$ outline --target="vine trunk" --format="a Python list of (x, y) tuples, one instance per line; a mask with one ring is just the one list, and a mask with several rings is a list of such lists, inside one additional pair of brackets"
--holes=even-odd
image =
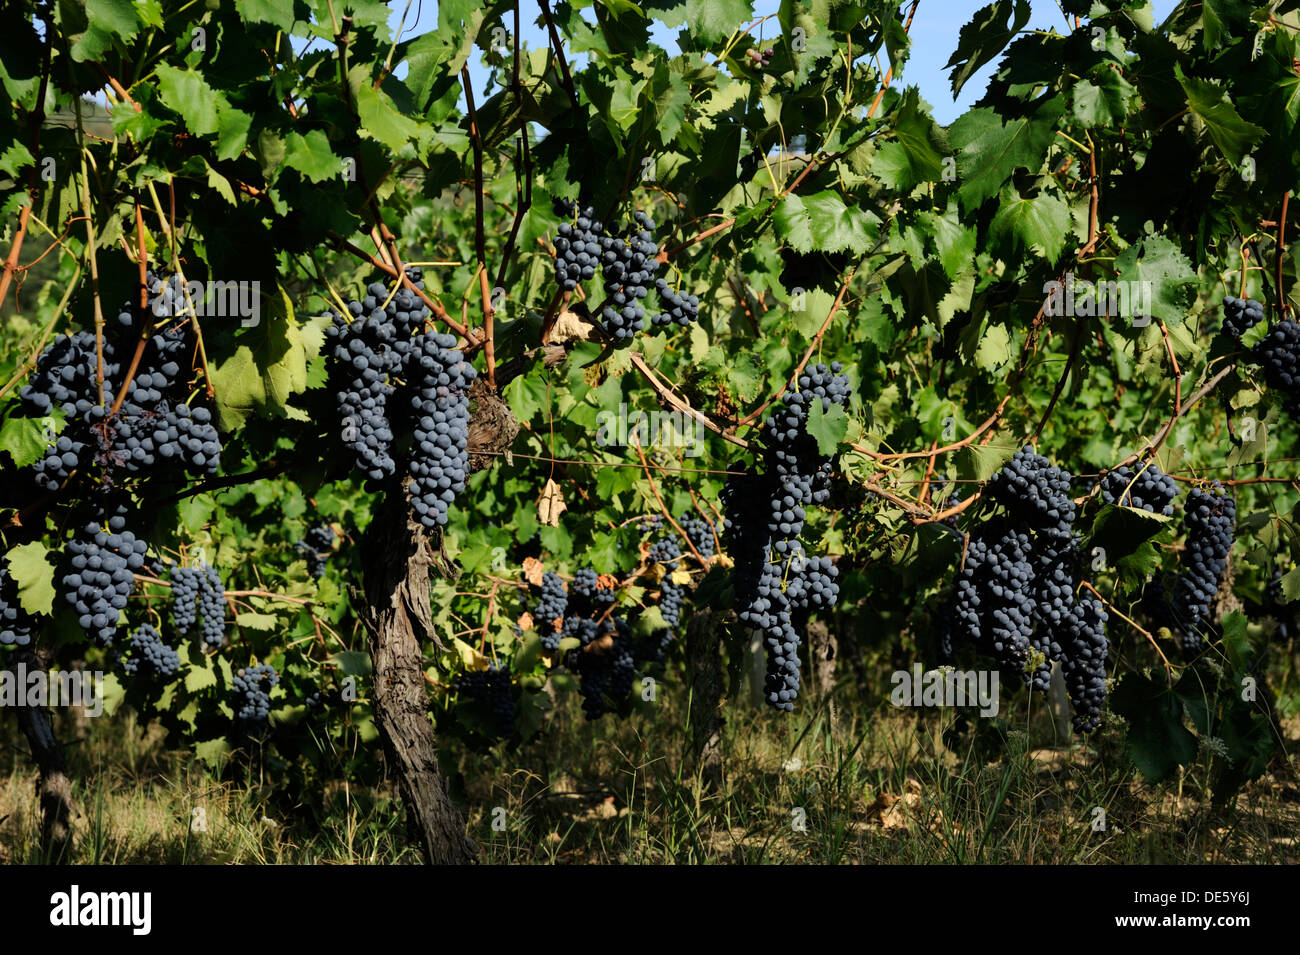
[(465, 819), (450, 798), (437, 759), (434, 728), (428, 714), (421, 639), (433, 638), (429, 601), (429, 581), (434, 562), (432, 547), (422, 528), (411, 520), (403, 486), (385, 495), (363, 540), (365, 617), (371, 637), (371, 652), (374, 668), (372, 700), (376, 723), (407, 809), (408, 826), (420, 842), (425, 861), (430, 864), (459, 864), (473, 861), (477, 850), (465, 833)]

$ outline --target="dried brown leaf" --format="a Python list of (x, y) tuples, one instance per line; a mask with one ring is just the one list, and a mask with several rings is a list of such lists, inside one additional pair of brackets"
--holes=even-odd
[(566, 309), (559, 313), (547, 337), (546, 343), (559, 344), (574, 340), (587, 341), (592, 337), (596, 325), (588, 318), (574, 311)]
[(558, 526), (561, 514), (567, 509), (558, 483), (552, 479), (548, 479), (538, 503), (538, 511), (539, 519), (544, 526)]
[(523, 564), (523, 575), (525, 580), (530, 584), (534, 586), (541, 586), (545, 570), (543, 562), (536, 558), (529, 556), (524, 559)]

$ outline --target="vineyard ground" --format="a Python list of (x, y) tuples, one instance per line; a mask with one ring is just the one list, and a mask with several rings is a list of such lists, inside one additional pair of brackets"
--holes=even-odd
[[(1178, 781), (1143, 785), (1122, 754), (1122, 731), (1111, 725), (1083, 747), (1055, 748), (1046, 715), (1028, 712), (1022, 700), (1007, 713), (1002, 747), (965, 735), (951, 740), (957, 754), (940, 740), (951, 719), (869, 709), (840, 698), (835, 707), (810, 705), (785, 721), (741, 705), (724, 731), (725, 778), (712, 792), (690, 771), (683, 741), (691, 737), (680, 708), (664, 702), (654, 716), (587, 724), (576, 707), (562, 706), (546, 742), (512, 752), (462, 756), (453, 776), (483, 861), (495, 863), (1287, 863), (1300, 863), (1300, 787), (1283, 765), (1244, 789), (1233, 811), (1215, 810), (1203, 788), (1209, 769), (1205, 756)], [(161, 734), (127, 721), (88, 721), (80, 743), (68, 747), (82, 834), (75, 861), (83, 863), (418, 864), (421, 857), (408, 841), (396, 789), (335, 785), (320, 816), (278, 800), (254, 782), (222, 782), (192, 757), (167, 748)], [(33, 775), (13, 732), (0, 742), (0, 864), (39, 861)], [(1289, 753), (1300, 744), (1300, 718), (1283, 723)], [(188, 833), (195, 806), (202, 806), (205, 832)], [(1106, 808), (1106, 831), (1092, 831), (1098, 805)], [(79, 728), (66, 722), (60, 736), (76, 739)]]

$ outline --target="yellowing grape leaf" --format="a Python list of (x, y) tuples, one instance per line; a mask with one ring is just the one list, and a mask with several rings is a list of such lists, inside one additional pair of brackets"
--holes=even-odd
[(486, 670), (490, 664), (488, 658), (478, 650), (458, 638), (453, 637), (451, 642), (462, 664), (467, 671)]

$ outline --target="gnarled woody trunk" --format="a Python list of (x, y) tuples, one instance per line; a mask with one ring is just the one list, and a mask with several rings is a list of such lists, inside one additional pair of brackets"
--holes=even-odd
[[(72, 820), (74, 813), (70, 784), (62, 748), (55, 735), (49, 713), (41, 706), (27, 706), (24, 701), (16, 709), (19, 726), (27, 739), (39, 771), (36, 788), (41, 819), (41, 847), (45, 858), (52, 862), (66, 861), (72, 846)], [(25, 651), (14, 655), (13, 666), (25, 665), (28, 673), (48, 671), (49, 661), (48, 654)]]
[(364, 593), (367, 607), (361, 613), (370, 632), (374, 674), (371, 697), (377, 725), (406, 807), (409, 828), (420, 840), (425, 860), (432, 865), (473, 862), (476, 848), (466, 835), (464, 818), (449, 797), (437, 760), (433, 725), (428, 715), (421, 641), (433, 637), (429, 601), (433, 552), (423, 528), (411, 520), (404, 487), (396, 487), (383, 496), (362, 543)]
[(688, 623), (686, 637), (687, 675), (690, 691), (690, 710), (689, 715), (696, 769), (705, 785), (715, 790), (721, 788), (723, 777), (722, 737), (725, 721), (721, 713), (722, 700), (725, 693), (725, 681), (717, 616), (710, 608), (695, 612)]

